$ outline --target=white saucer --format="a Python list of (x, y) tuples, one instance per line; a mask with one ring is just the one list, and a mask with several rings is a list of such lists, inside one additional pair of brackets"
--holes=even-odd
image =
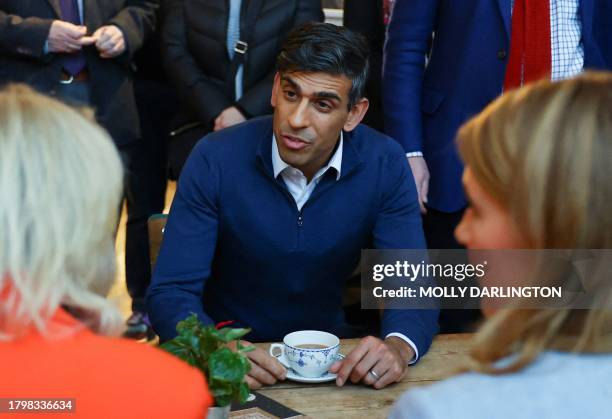
[[(324, 375), (320, 377), (308, 378), (310, 377), (304, 377), (300, 375), (292, 369), (288, 367), (286, 378), (293, 381), (304, 383), (322, 383), (332, 381), (336, 379), (337, 375), (332, 373), (328, 372)], [(339, 353), (336, 360), (340, 360), (345, 358), (345, 356)]]

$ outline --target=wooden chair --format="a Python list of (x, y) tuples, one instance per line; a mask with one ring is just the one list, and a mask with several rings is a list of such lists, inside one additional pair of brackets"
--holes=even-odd
[(151, 268), (152, 272), (155, 265), (159, 252), (168, 215), (166, 214), (154, 214), (148, 218), (149, 247)]

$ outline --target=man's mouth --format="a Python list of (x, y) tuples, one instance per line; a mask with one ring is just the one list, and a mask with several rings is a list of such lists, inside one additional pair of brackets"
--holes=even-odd
[(310, 143), (302, 139), (301, 138), (286, 134), (282, 134), (282, 139), (283, 143), (288, 149), (297, 151), (303, 149), (309, 145)]

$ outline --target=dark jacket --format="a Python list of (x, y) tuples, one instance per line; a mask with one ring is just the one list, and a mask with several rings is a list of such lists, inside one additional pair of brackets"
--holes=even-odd
[[(423, 151), (431, 176), (429, 187), (428, 205), (438, 211), (456, 212), (467, 205), (461, 181), (463, 169), (454, 141), (458, 127), (465, 121), (479, 112), (502, 92), (510, 41), (512, 1), (508, 0), (450, 0), (444, 1), (396, 0), (386, 42), (383, 76), (383, 96), (386, 133), (398, 141), (407, 152)], [(612, 62), (612, 0), (580, 0), (579, 15), (582, 26), (582, 42), (584, 49), (584, 68), (610, 70)], [(425, 68), (425, 57), (429, 54), (428, 64)], [(432, 47), (432, 31), (435, 35)]]
[[(235, 105), (249, 117), (271, 113), (270, 102), (276, 56), (284, 39), (293, 28), (307, 21), (323, 21), (323, 15), (320, 0), (264, 0), (258, 15), (245, 59), (243, 80), (244, 92), (242, 97), (236, 104), (227, 82), (231, 64), (226, 45), (227, 24), (229, 15), (229, 0), (171, 0), (162, 33), (162, 46), (165, 63), (169, 76), (177, 88), (185, 108), (191, 118), (211, 126), (214, 119), (226, 108)], [(241, 34), (244, 33), (245, 10), (249, 1), (243, 0), (241, 18)]]
[(370, 49), (370, 68), (369, 77), (366, 85), (365, 96), (369, 99), (370, 103), (368, 110), (362, 122), (380, 131), (384, 130), (383, 112), (381, 92), (382, 90), (382, 61), (383, 47), (385, 39), (385, 26), (383, 16), (383, 0), (344, 0), (344, 9), (343, 22), (344, 26), (365, 36), (368, 42)]
[[(126, 43), (126, 52), (115, 59), (102, 59), (94, 45), (84, 49), (90, 76), (92, 102), (96, 109), (96, 118), (109, 132), (119, 146), (140, 138), (139, 126), (132, 85), (130, 64), (134, 52), (140, 48), (145, 38), (154, 29), (157, 0), (83, 0), (84, 10), (84, 23), (90, 35), (101, 26), (112, 24), (120, 28), (124, 35)], [(44, 54), (44, 47), (52, 22), (60, 17), (59, 0), (0, 0), (0, 84), (12, 82), (24, 82), (43, 92), (52, 94), (59, 79), (62, 65), (55, 54)]]

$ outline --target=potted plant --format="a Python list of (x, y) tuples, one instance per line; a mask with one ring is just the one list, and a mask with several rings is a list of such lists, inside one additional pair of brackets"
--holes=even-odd
[[(178, 335), (173, 339), (162, 344), (161, 348), (185, 361), (203, 372), (207, 378), (209, 388), (215, 400), (215, 407), (209, 408), (208, 419), (229, 418), (230, 404), (233, 401), (245, 402), (249, 395), (249, 388), (244, 379), (245, 375), (250, 371), (251, 365), (244, 353), (256, 349), (252, 346), (244, 347), (240, 342), (240, 338), (249, 333), (250, 329), (225, 327), (233, 322), (226, 322), (220, 323), (216, 326), (203, 326), (195, 314), (191, 314), (188, 318), (178, 323), (177, 328)], [(227, 345), (236, 340), (236, 351), (231, 350)]]

